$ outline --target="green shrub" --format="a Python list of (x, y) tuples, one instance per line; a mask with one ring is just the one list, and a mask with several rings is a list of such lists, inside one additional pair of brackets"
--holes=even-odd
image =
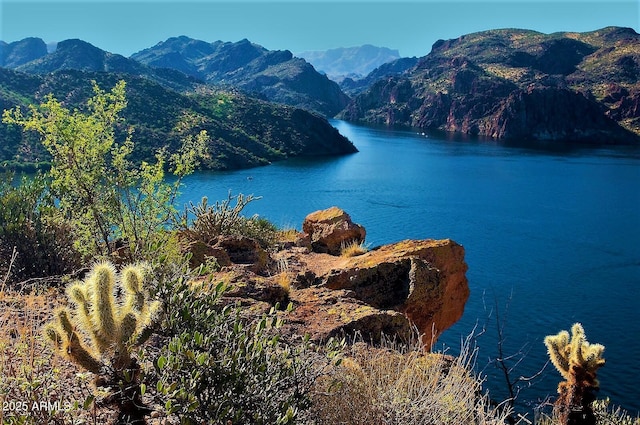
[(80, 266), (81, 256), (74, 248), (73, 229), (69, 222), (63, 219), (54, 206), (54, 202), (47, 189), (45, 179), (41, 174), (30, 177), (24, 177), (17, 183), (13, 174), (0, 175), (0, 275), (4, 276), (9, 274), (9, 282), (18, 282), (26, 279), (68, 274)]
[(315, 352), (307, 339), (296, 345), (282, 342), (279, 330), (282, 322), (274, 309), (255, 320), (244, 318), (241, 308), (220, 302), (226, 287), (221, 283), (216, 285), (206, 282), (194, 286), (183, 278), (170, 287), (161, 288), (161, 292), (166, 293), (166, 322), (161, 326), (168, 339), (155, 359), (155, 388), (161, 403), (169, 414), (177, 415), (184, 424), (291, 424), (296, 422), (301, 412), (308, 408), (310, 387), (320, 372), (319, 366), (326, 358)]
[[(245, 196), (241, 193), (233, 197), (230, 192), (226, 200), (218, 201), (213, 205), (209, 205), (205, 196), (199, 204), (190, 203), (181, 217), (181, 225), (184, 232), (193, 240), (197, 240), (207, 243), (213, 242), (218, 236), (225, 235), (245, 236), (257, 240), (264, 249), (276, 244), (278, 233), (277, 227), (264, 218), (255, 215), (249, 218), (242, 215), (243, 209), (251, 202), (261, 198), (251, 195)], [(189, 224), (189, 217), (193, 217), (193, 221)], [(234, 200), (236, 205), (231, 205)]]
[[(50, 191), (57, 201), (57, 208), (74, 226), (77, 249), (87, 255), (109, 255), (114, 251), (118, 242), (123, 242), (128, 251), (121, 249), (121, 255), (130, 260), (141, 259), (140, 250), (153, 238), (161, 238), (167, 225), (171, 224), (176, 212), (173, 206), (182, 177), (192, 173), (202, 157), (206, 155), (207, 133), (203, 131), (196, 135), (184, 134), (181, 146), (176, 153), (169, 155), (163, 148), (156, 152), (156, 163), (133, 163), (131, 156), (134, 146), (131, 133), (123, 140), (116, 140), (117, 129), (122, 123), (121, 112), (127, 105), (124, 81), (119, 81), (111, 91), (105, 92), (94, 83), (94, 96), (88, 100), (85, 109), (69, 110), (51, 95), (46, 96), (44, 102), (37, 107), (32, 105), (26, 114), (18, 107), (3, 112), (3, 122), (37, 133), (51, 158), (51, 167), (48, 173)], [(165, 181), (165, 168), (169, 168), (177, 178), (171, 185)]]

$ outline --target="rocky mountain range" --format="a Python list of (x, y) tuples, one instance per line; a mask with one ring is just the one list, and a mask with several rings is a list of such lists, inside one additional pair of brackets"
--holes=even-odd
[(235, 87), (247, 93), (267, 100), (312, 110), (319, 112), (324, 115), (332, 117), (345, 107), (349, 100), (336, 83), (316, 71), (313, 66), (302, 59), (293, 57), (291, 51), (270, 51), (245, 39), (234, 43), (218, 41), (210, 43), (182, 36), (169, 39), (149, 48), (134, 54), (131, 58), (143, 64), (156, 68), (168, 68), (178, 70), (209, 83)]
[[(610, 143), (637, 143), (640, 129), (640, 36), (631, 28), (609, 27), (593, 32), (544, 34), (533, 31), (512, 29), (490, 30), (436, 42), (428, 55), (420, 58), (401, 58), (382, 64), (363, 78), (344, 78), (340, 87), (304, 60), (293, 56), (289, 51), (270, 51), (247, 40), (209, 43), (185, 37), (171, 38), (128, 58), (107, 52), (80, 40), (62, 40), (50, 54), (43, 40), (31, 38), (9, 44), (0, 42), (0, 65), (23, 73), (43, 75), (68, 70), (126, 75), (140, 77), (183, 95), (204, 91), (228, 91), (245, 105), (251, 102), (246, 95), (311, 110), (326, 116), (333, 116), (350, 121), (414, 127), (510, 140), (529, 140)], [(2, 94), (5, 104), (16, 104), (16, 99), (24, 99), (28, 93), (5, 88)], [(348, 51), (344, 49), (334, 62), (346, 65), (350, 57), (367, 49)], [(30, 80), (12, 74), (11, 81)], [(374, 52), (381, 58), (382, 49)], [(345, 93), (353, 96), (351, 102)]]
[(604, 143), (637, 143), (640, 132), (640, 35), (630, 28), (609, 27), (594, 32), (544, 34), (533, 31), (509, 29), (487, 31), (465, 35), (453, 40), (440, 40), (433, 45), (431, 52), (405, 73), (380, 79), (367, 90), (356, 97), (338, 117), (352, 121), (407, 126), (491, 137), (497, 139), (589, 142)]
[(317, 112), (322, 115), (332, 117), (345, 107), (349, 100), (336, 83), (319, 73), (308, 63), (302, 59), (296, 58), (288, 51), (270, 51), (245, 39), (235, 43), (219, 41), (212, 43), (192, 39), (183, 36), (169, 39), (135, 54), (130, 58), (104, 51), (84, 41), (75, 39), (62, 41), (49, 53), (47, 45), (39, 38), (29, 38), (8, 44), (0, 41), (0, 66), (32, 74), (43, 74), (64, 70), (77, 70), (99, 72), (113, 72), (144, 76), (171, 88), (182, 91), (192, 89), (196, 82), (204, 82), (222, 87), (238, 89), (253, 97), (298, 107)]

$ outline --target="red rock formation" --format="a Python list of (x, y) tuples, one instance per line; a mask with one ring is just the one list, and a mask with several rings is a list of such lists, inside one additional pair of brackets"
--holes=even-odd
[[(365, 340), (377, 341), (382, 333), (391, 337), (410, 338), (414, 325), (423, 336), (424, 345), (430, 347), (441, 333), (462, 317), (469, 290), (465, 273), (467, 269), (462, 246), (450, 240), (408, 240), (380, 247), (355, 257), (346, 257), (328, 254), (339, 250), (343, 242), (352, 240), (363, 241), (365, 228), (352, 222), (348, 214), (338, 208), (334, 207), (308, 215), (303, 227), (311, 235), (300, 235), (300, 243), (284, 246), (269, 255), (250, 239), (235, 237), (220, 237), (214, 246), (204, 245), (195, 250), (198, 258), (213, 256), (224, 259), (224, 266), (217, 278), (229, 283), (232, 289), (227, 295), (230, 302), (241, 302), (247, 314), (264, 312), (277, 303), (283, 306), (291, 301), (295, 308), (284, 318), (290, 333), (301, 335), (307, 333), (316, 341), (324, 340), (332, 336), (351, 335), (357, 330)], [(310, 239), (312, 248), (326, 252), (313, 252), (308, 245)]]
[(366, 234), (364, 227), (354, 223), (346, 212), (337, 207), (332, 207), (325, 210), (317, 211), (308, 215), (303, 222), (303, 231), (310, 236), (312, 249), (316, 252), (328, 253), (334, 255), (339, 255), (342, 248), (346, 243), (354, 242), (359, 244), (364, 241)]
[[(344, 291), (340, 298), (355, 299), (374, 310), (401, 312), (424, 334), (423, 341), (426, 345), (431, 345), (440, 333), (455, 323), (462, 316), (469, 293), (468, 283), (465, 274), (467, 266), (464, 260), (464, 250), (462, 246), (448, 239), (444, 240), (409, 240), (384, 246), (353, 258), (334, 257), (324, 254), (313, 253), (289, 256), (289, 264), (298, 264), (300, 272), (295, 279), (300, 287), (324, 288), (334, 291)], [(307, 317), (309, 323), (315, 323), (324, 313), (318, 305), (314, 314)]]

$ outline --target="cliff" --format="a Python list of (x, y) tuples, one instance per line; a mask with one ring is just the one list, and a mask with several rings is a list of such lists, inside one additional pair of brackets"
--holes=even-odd
[(442, 332), (455, 323), (462, 316), (469, 293), (463, 247), (452, 240), (409, 240), (382, 246), (353, 257), (341, 256), (336, 248), (352, 242), (362, 241), (366, 233), (363, 227), (352, 222), (348, 214), (336, 207), (309, 214), (303, 225), (304, 232), (275, 251), (268, 253), (245, 238), (233, 238), (221, 237), (209, 244), (189, 245), (197, 264), (208, 256), (215, 257), (223, 267), (214, 280), (225, 280), (231, 287), (229, 302), (239, 302), (255, 313), (266, 311), (278, 301), (283, 305), (292, 302), (294, 309), (287, 314), (286, 325), (289, 332), (299, 335), (307, 333), (315, 341), (325, 340), (332, 336), (351, 336), (358, 331), (365, 340), (377, 341), (384, 334), (391, 337), (410, 338), (414, 325), (423, 336), (423, 343), (429, 348)]
[(457, 39), (435, 42), (430, 53), (404, 74), (379, 80), (352, 101), (339, 117), (348, 120), (442, 130), (503, 139), (561, 141), (621, 144), (638, 142), (640, 133), (640, 112), (637, 107), (640, 96), (640, 35), (630, 28), (610, 27), (587, 33), (557, 33), (548, 35), (526, 30), (495, 30), (465, 35)]

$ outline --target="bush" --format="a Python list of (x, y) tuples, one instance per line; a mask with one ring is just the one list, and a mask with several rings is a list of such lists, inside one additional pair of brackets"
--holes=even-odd
[[(241, 193), (233, 197), (230, 192), (226, 200), (218, 201), (213, 205), (209, 205), (207, 197), (203, 197), (201, 203), (197, 204), (190, 203), (180, 219), (183, 232), (193, 240), (198, 240), (208, 244), (213, 242), (218, 236), (225, 235), (243, 236), (255, 239), (264, 249), (273, 246), (278, 238), (278, 228), (267, 220), (256, 215), (249, 218), (243, 216), (242, 211), (249, 203), (260, 198), (252, 195), (245, 196)], [(194, 217), (190, 225), (189, 217)], [(236, 205), (231, 205), (234, 200)]]
[(46, 187), (46, 180), (41, 174), (30, 178), (24, 176), (17, 185), (13, 174), (6, 174), (0, 178), (0, 275), (4, 276), (9, 274), (9, 282), (18, 282), (27, 279), (67, 274), (78, 268), (81, 263), (81, 256), (74, 248), (73, 229), (69, 223), (60, 216)]
[[(121, 112), (126, 106), (125, 81), (119, 81), (111, 91), (105, 92), (94, 83), (94, 96), (88, 100), (85, 109), (68, 109), (51, 95), (46, 96), (44, 102), (37, 107), (32, 106), (25, 115), (19, 107), (3, 112), (3, 123), (20, 126), (26, 131), (36, 131), (51, 158), (51, 167), (47, 175), (51, 192), (61, 213), (72, 222), (75, 233), (75, 247), (88, 256), (111, 254), (119, 243), (129, 250), (121, 249), (120, 254), (130, 260), (138, 260), (145, 255), (139, 251), (152, 239), (161, 238), (166, 227), (172, 223), (176, 212), (173, 205), (182, 178), (194, 171), (200, 159), (206, 155), (207, 133), (203, 131), (196, 135), (185, 133), (178, 151), (170, 155), (163, 148), (156, 152), (156, 162), (133, 164), (132, 155), (134, 144), (130, 133), (124, 140), (116, 141), (117, 127), (122, 123)], [(165, 168), (170, 168), (176, 178), (172, 185), (165, 181)]]
[(306, 338), (298, 344), (283, 343), (279, 330), (282, 323), (275, 309), (255, 320), (243, 318), (240, 307), (223, 304), (221, 298), (226, 289), (224, 285), (207, 282), (194, 286), (182, 277), (173, 286), (161, 288), (161, 292), (167, 294), (166, 302), (167, 316), (163, 328), (167, 340), (155, 359), (155, 386), (161, 403), (169, 414), (176, 414), (183, 423), (236, 424), (294, 424), (301, 412), (309, 407), (309, 391), (326, 358), (316, 353)]

